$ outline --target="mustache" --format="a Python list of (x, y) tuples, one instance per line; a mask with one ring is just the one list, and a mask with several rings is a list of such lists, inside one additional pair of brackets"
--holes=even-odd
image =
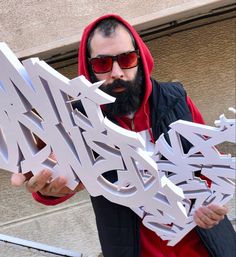
[(121, 79), (117, 79), (112, 82), (112, 83), (104, 85), (101, 85), (100, 89), (107, 93), (111, 95), (115, 95), (114, 94), (113, 90), (121, 87), (125, 89), (125, 91), (124, 92), (129, 89), (132, 84), (133, 81), (125, 81)]

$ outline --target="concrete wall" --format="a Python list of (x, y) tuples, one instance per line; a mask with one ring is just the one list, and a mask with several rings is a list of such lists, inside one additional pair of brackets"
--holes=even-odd
[(116, 1), (92, 0), (53, 0), (49, 1), (45, 0), (23, 0), (19, 1), (13, 0), (0, 0), (0, 41), (5, 41), (13, 51), (17, 53), (19, 57), (23, 57), (31, 55), (38, 55), (43, 52), (48, 52), (49, 56), (59, 48), (59, 53), (78, 46), (83, 28), (96, 17), (106, 13), (116, 13), (121, 15), (140, 30), (148, 26), (163, 24), (177, 18), (180, 19), (206, 12), (218, 7), (234, 3), (234, 0), (201, 0), (197, 1), (191, 0), (128, 0), (114, 0)]
[(152, 13), (169, 7), (189, 2), (185, 0), (165, 1), (145, 1), (145, 5), (142, 0), (120, 1), (106, 1), (82, 0), (78, 1), (74, 0), (53, 0), (49, 1), (41, 0), (28, 0), (18, 1), (12, 0), (4, 1), (1, 0), (0, 24), (0, 38), (6, 42), (16, 52), (46, 44), (81, 33), (83, 27), (96, 17), (102, 14), (108, 13), (116, 11), (117, 13), (121, 14), (126, 18), (130, 19)]
[(228, 113), (227, 108), (231, 106), (235, 106), (235, 73), (236, 61), (235, 57), (236, 41), (236, 32), (235, 31), (236, 19), (222, 21), (181, 32), (154, 40), (147, 43), (156, 61), (153, 74), (159, 81), (174, 80), (178, 80), (182, 82), (186, 88), (189, 94), (196, 103), (198, 107), (203, 114), (207, 123), (213, 125), (214, 120), (223, 112), (226, 114)]

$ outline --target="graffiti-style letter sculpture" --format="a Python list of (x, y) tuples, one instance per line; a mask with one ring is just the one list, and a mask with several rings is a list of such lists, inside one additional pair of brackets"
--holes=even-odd
[[(162, 135), (155, 144), (155, 150), (151, 155), (145, 148), (145, 143), (140, 134), (126, 130), (113, 123), (103, 116), (100, 106), (116, 100), (102, 91), (98, 87), (104, 82), (91, 83), (82, 76), (69, 80), (45, 63), (37, 58), (25, 60), (22, 65), (6, 44), (0, 42), (0, 169), (15, 172), (25, 173), (31, 171), (35, 174), (41, 170), (46, 168), (52, 171), (53, 178), (62, 175), (68, 179), (68, 187), (72, 189), (81, 181), (92, 196), (102, 195), (113, 202), (130, 207), (134, 211), (143, 219), (143, 224), (155, 232), (162, 238), (169, 241), (169, 245), (174, 245), (179, 241), (196, 225), (193, 220), (193, 214), (195, 209), (202, 205), (210, 203), (224, 204), (233, 196), (234, 186), (231, 179), (235, 178), (235, 159), (229, 155), (221, 155), (214, 146), (226, 141), (235, 143), (235, 119), (226, 119), (223, 115), (217, 123), (217, 127), (211, 127), (184, 121), (178, 121), (172, 124), (169, 132), (170, 146)], [(185, 154), (182, 149), (181, 135), (192, 144), (192, 148)], [(211, 187), (196, 175), (199, 171), (211, 181)], [(114, 172), (116, 179), (109, 181), (105, 175), (108, 172)], [(81, 108), (73, 108), (73, 102), (78, 103)], [(52, 153), (56, 156), (56, 162), (49, 157)], [(43, 147), (38, 147), (39, 140), (43, 143)]]

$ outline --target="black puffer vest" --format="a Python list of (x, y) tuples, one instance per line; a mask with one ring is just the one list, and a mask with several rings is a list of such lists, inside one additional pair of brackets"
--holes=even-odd
[[(100, 241), (104, 257), (140, 257), (140, 240), (139, 235), (140, 219), (133, 211), (126, 207), (110, 202), (102, 196), (91, 197), (92, 204), (94, 209), (99, 236)], [(152, 130), (154, 138), (157, 139), (163, 132), (165, 135), (168, 141), (168, 136), (169, 124), (179, 119), (190, 121), (192, 121), (192, 117), (186, 102), (186, 93), (181, 84), (179, 83), (158, 83), (152, 79), (153, 91), (150, 97), (150, 108), (152, 124)], [(235, 234), (231, 224), (226, 217), (225, 219), (216, 226), (214, 228), (205, 230), (198, 227), (196, 229), (202, 240), (212, 257), (235, 257)], [(188, 141), (182, 139), (184, 150), (187, 151), (191, 146)], [(106, 177), (112, 181), (116, 180), (116, 174), (112, 172)]]

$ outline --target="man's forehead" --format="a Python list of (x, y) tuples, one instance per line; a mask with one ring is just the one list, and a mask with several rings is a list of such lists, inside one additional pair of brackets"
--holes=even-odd
[(95, 31), (91, 41), (91, 53), (100, 54), (112, 54), (110, 53), (110, 49), (112, 52), (114, 51), (113, 55), (134, 50), (134, 47), (131, 36), (127, 29), (120, 25), (118, 25), (114, 31), (110, 34), (108, 35), (104, 35), (103, 31), (95, 30)]

